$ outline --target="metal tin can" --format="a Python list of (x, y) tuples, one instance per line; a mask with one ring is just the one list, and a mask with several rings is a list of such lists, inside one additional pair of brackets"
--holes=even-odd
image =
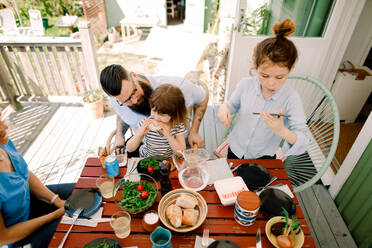
[(234, 219), (241, 225), (245, 226), (249, 226), (253, 224), (255, 220), (259, 210), (260, 206), (260, 199), (256, 193), (249, 191), (242, 191), (244, 192), (240, 192), (235, 203), (234, 215)]
[(110, 155), (106, 157), (105, 161), (105, 165), (107, 174), (111, 177), (116, 177), (119, 173), (120, 172), (119, 168), (119, 164), (117, 159), (116, 156), (112, 155)]

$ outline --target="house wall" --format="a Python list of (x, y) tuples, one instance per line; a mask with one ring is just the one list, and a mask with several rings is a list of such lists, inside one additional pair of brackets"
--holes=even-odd
[(84, 0), (82, 1), (83, 5), (83, 8), (84, 14), (86, 18), (90, 23), (92, 32), (93, 32), (95, 36), (101, 39), (103, 39), (105, 36), (107, 32), (107, 27), (106, 16), (105, 5), (104, 0)]
[(124, 12), (118, 1), (114, 0), (105, 0), (105, 3), (106, 13), (108, 13), (107, 18), (107, 24), (108, 28), (115, 27), (120, 27), (120, 20), (122, 20), (125, 16)]
[(342, 216), (359, 247), (364, 248), (371, 247), (372, 243), (372, 224), (371, 226), (372, 218), (371, 206), (372, 202), (372, 189), (371, 185), (372, 177), (372, 141), (370, 141), (350, 176), (343, 186), (335, 201)]
[(354, 65), (358, 66), (362, 66), (371, 48), (372, 44), (372, 30), (371, 26), (372, 20), (372, 0), (367, 0), (360, 16), (359, 20), (353, 33), (343, 58), (342, 61), (346, 61), (347, 60), (351, 61)]

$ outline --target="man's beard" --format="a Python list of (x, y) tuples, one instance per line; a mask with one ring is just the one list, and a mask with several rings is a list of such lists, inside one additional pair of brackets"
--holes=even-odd
[(144, 95), (142, 96), (141, 103), (135, 105), (129, 106), (128, 107), (134, 111), (142, 114), (147, 116), (150, 115), (151, 111), (149, 100), (153, 91), (152, 87), (149, 85), (143, 82), (139, 81), (140, 87), (142, 88)]

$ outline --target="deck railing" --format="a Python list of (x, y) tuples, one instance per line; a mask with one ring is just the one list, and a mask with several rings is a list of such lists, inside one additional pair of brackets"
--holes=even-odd
[(83, 21), (78, 24), (79, 32), (79, 38), (75, 39), (71, 37), (28, 37), (24, 36), (12, 37), (8, 37), (4, 36), (0, 37), (0, 49), (2, 62), (0, 64), (0, 81), (3, 81), (0, 86), (0, 99), (3, 101), (11, 101), (21, 96), (27, 96), (47, 99), (52, 96), (78, 96), (83, 94), (85, 90), (93, 90), (99, 88), (98, 75), (99, 75), (94, 38), (90, 28), (89, 22)]

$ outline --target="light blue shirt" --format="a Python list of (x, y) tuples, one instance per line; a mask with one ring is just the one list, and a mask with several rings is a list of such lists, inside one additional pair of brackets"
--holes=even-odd
[[(28, 181), (29, 177), (29, 173), (27, 165), (25, 161), (21, 155), (16, 149), (13, 143), (9, 140), (7, 144), (1, 145), (0, 148), (6, 151), (11, 161), (15, 171), (13, 172), (0, 172), (0, 209), (2, 216), (4, 220), (4, 225), (8, 227), (14, 224), (28, 220), (30, 211), (30, 193)], [(7, 246), (12, 247), (12, 243)]]
[[(204, 89), (200, 86), (194, 83), (187, 79), (181, 77), (163, 76), (148, 76), (146, 77), (150, 82), (150, 86), (154, 89), (163, 84), (171, 84), (176, 86), (180, 88), (184, 96), (186, 105), (187, 108), (194, 105), (199, 104), (205, 99), (206, 93)], [(148, 117), (142, 114), (135, 112), (125, 105), (121, 106), (116, 100), (115, 98), (111, 97), (110, 100), (111, 105), (116, 113), (120, 116), (120, 118), (132, 128), (133, 128), (135, 132), (138, 128), (138, 124), (143, 120)]]
[(289, 118), (285, 117), (283, 119), (285, 127), (297, 134), (297, 140), (293, 145), (285, 141), (282, 148), (284, 156), (300, 154), (305, 152), (310, 141), (310, 134), (308, 129), (301, 99), (298, 93), (285, 83), (281, 89), (273, 94), (270, 98), (264, 99), (259, 81), (257, 77), (241, 79), (227, 104), (232, 115), (240, 111), (228, 139), (231, 151), (239, 158), (257, 158), (267, 155), (273, 156), (276, 152), (281, 142), (281, 138), (273, 133), (266, 125), (260, 115), (252, 115), (253, 112), (279, 113), (280, 109), (284, 107), (284, 113), (291, 115)]

